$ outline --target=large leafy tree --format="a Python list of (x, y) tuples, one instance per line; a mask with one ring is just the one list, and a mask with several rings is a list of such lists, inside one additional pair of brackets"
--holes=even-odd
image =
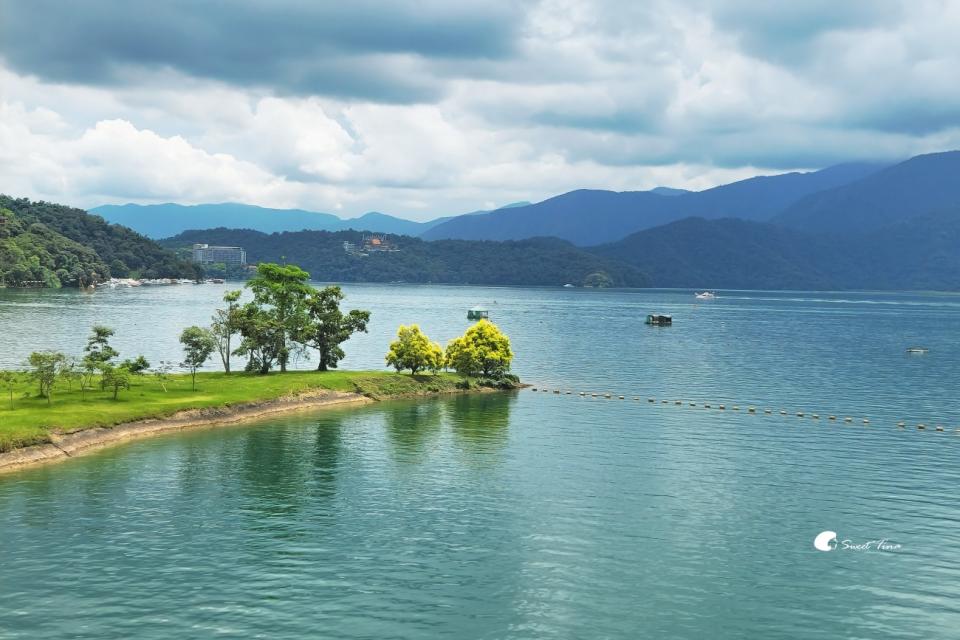
[(239, 346), (233, 353), (248, 358), (245, 370), (263, 374), (268, 373), (279, 358), (281, 353), (285, 348), (285, 334), (275, 316), (272, 312), (261, 307), (254, 302), (245, 305), (238, 310), (238, 326), (241, 339)]
[(274, 347), (277, 352), (276, 360), (280, 367), (281, 372), (285, 372), (292, 352), (296, 347), (295, 337), (301, 332), (306, 321), (306, 300), (313, 290), (307, 282), (310, 274), (295, 265), (282, 265), (271, 263), (260, 263), (257, 268), (257, 275), (246, 284), (254, 294), (254, 303), (262, 308), (268, 308), (274, 322), (274, 338), (278, 341)]
[(317, 350), (319, 358), (318, 371), (325, 371), (336, 366), (345, 354), (340, 345), (356, 332), (366, 332), (371, 312), (360, 310), (352, 310), (344, 314), (340, 308), (340, 303), (345, 297), (339, 286), (330, 286), (319, 290), (313, 290), (305, 300), (306, 322), (302, 324), (297, 334), (296, 340), (305, 346)]
[(387, 364), (394, 367), (398, 372), (408, 368), (413, 376), (420, 370), (428, 369), (437, 372), (444, 367), (444, 352), (438, 344), (430, 341), (428, 337), (422, 332), (419, 326), (414, 324), (409, 326), (402, 325), (398, 328), (397, 339), (390, 344), (386, 359)]
[(484, 319), (472, 326), (464, 335), (453, 340), (446, 347), (446, 363), (462, 375), (482, 375), (486, 377), (496, 377), (508, 373), (513, 356), (509, 339), (494, 323)]

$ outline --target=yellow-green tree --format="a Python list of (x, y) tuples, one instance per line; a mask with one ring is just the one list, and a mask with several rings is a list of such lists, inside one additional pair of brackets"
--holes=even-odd
[(484, 319), (472, 326), (464, 335), (449, 342), (446, 351), (446, 364), (462, 375), (493, 377), (500, 376), (508, 372), (513, 355), (508, 337), (500, 331), (496, 325)]
[(391, 343), (385, 359), (387, 364), (396, 368), (397, 372), (407, 369), (411, 370), (411, 374), (415, 375), (418, 371), (426, 369), (437, 372), (444, 367), (444, 356), (443, 351), (437, 343), (431, 342), (416, 324), (408, 326), (401, 325), (398, 330), (396, 340)]

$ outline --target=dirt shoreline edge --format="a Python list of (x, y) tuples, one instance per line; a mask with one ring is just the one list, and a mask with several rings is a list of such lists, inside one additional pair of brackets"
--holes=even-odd
[(372, 398), (356, 393), (323, 390), (292, 397), (283, 397), (271, 400), (239, 404), (231, 406), (183, 410), (162, 418), (151, 418), (123, 423), (110, 427), (95, 427), (64, 434), (50, 433), (52, 443), (33, 445), (0, 453), (0, 474), (46, 464), (64, 461), (73, 457), (132, 440), (168, 432), (206, 426), (226, 426), (249, 421), (274, 414), (293, 412), (347, 404), (365, 404), (377, 402)]

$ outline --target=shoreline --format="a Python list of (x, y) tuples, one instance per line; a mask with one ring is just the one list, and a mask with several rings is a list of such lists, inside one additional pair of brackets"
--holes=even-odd
[(351, 404), (370, 404), (378, 401), (369, 397), (356, 393), (327, 390), (263, 401), (244, 403), (231, 406), (182, 410), (163, 418), (150, 418), (121, 423), (111, 427), (95, 427), (62, 434), (50, 432), (51, 442), (18, 448), (0, 454), (0, 475), (38, 466), (60, 462), (118, 444), (170, 432), (202, 427), (224, 427), (248, 422), (271, 415)]

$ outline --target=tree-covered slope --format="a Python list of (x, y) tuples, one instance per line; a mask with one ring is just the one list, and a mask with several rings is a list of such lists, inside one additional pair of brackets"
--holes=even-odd
[[(35, 234), (39, 224), (49, 232), (74, 242), (73, 250), (65, 243), (52, 243), (55, 236), (47, 235), (47, 243), (53, 252), (51, 256), (57, 261), (56, 255), (61, 249), (68, 253), (82, 246), (91, 251), (98, 260), (95, 271), (100, 279), (112, 277), (179, 277), (192, 278), (199, 274), (197, 268), (189, 262), (177, 259), (174, 253), (133, 231), (122, 226), (109, 224), (98, 216), (93, 216), (82, 210), (62, 205), (0, 195), (0, 208), (9, 210), (22, 229)], [(76, 284), (74, 280), (68, 279), (67, 283)]]
[(777, 224), (812, 233), (854, 234), (869, 233), (916, 218), (960, 206), (960, 150), (917, 156), (849, 184), (812, 194), (799, 200), (774, 219)]
[(0, 208), (0, 286), (44, 286), (49, 287), (72, 286), (87, 286), (100, 280), (109, 273), (109, 269), (94, 251), (60, 234), (40, 222), (28, 223), (9, 209)]
[(960, 290), (960, 207), (919, 217), (869, 233), (847, 235), (809, 234), (776, 225), (732, 219), (710, 220), (691, 218), (634, 234), (617, 242), (590, 248), (599, 255), (628, 263), (650, 275), (653, 286), (670, 287), (748, 289), (803, 289)]
[(197, 242), (245, 247), (250, 262), (289, 262), (301, 265), (315, 280), (350, 282), (400, 282), (501, 285), (534, 285), (557, 286), (569, 283), (583, 285), (592, 274), (605, 273), (612, 286), (640, 287), (648, 284), (648, 278), (634, 267), (586, 252), (562, 240), (545, 238), (506, 242), (450, 240), (429, 242), (407, 236), (387, 236), (399, 251), (373, 252), (366, 256), (350, 255), (344, 249), (343, 242), (360, 243), (363, 234), (351, 231), (330, 232), (308, 231), (265, 234), (253, 230), (221, 229), (186, 232), (161, 242), (170, 247), (185, 247)]

